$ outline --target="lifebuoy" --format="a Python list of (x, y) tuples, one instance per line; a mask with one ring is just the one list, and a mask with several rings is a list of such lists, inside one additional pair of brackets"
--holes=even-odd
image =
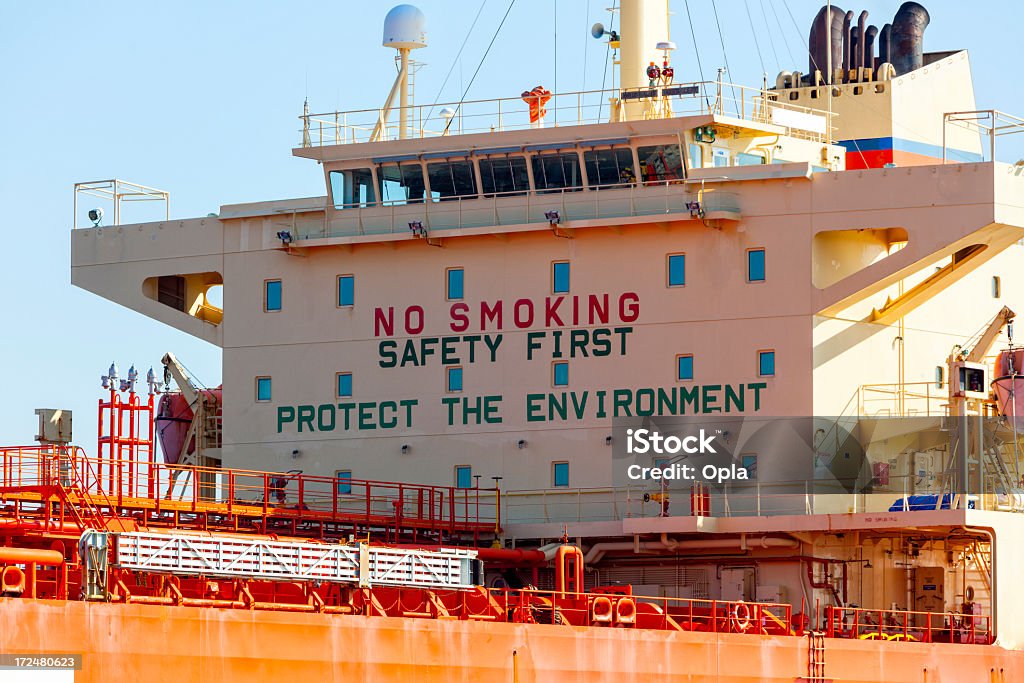
[(965, 601), (969, 603), (974, 602), (975, 592), (973, 586), (968, 585), (965, 590)]
[(742, 631), (748, 630), (751, 624), (751, 610), (748, 604), (744, 602), (740, 602), (735, 604), (732, 610), (732, 619), (733, 625), (737, 630)]

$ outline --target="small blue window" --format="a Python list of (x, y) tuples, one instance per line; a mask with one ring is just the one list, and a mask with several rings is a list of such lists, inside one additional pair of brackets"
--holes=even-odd
[(553, 487), (569, 487), (569, 462), (556, 462), (552, 464), (552, 469)]
[(765, 249), (752, 249), (747, 251), (747, 278), (749, 282), (756, 282), (765, 281), (766, 277), (766, 272)]
[(693, 357), (692, 355), (679, 355), (677, 358), (677, 380), (692, 380), (694, 376)]
[(337, 398), (345, 398), (353, 396), (353, 378), (351, 373), (337, 373)]
[(569, 382), (569, 371), (568, 362), (562, 361), (553, 363), (553, 385), (557, 387), (560, 386), (567, 386)]
[(343, 275), (338, 277), (338, 307), (354, 306), (354, 276), (350, 275)]
[(759, 351), (758, 356), (759, 376), (775, 376), (775, 351)]
[(265, 300), (264, 302), (266, 311), (279, 311), (282, 307), (282, 284), (281, 280), (267, 280), (265, 283)]
[(455, 466), (455, 472), (456, 488), (463, 489), (467, 489), (472, 488), (472, 470), (470, 466)]
[(672, 287), (677, 286), (682, 286), (686, 284), (686, 259), (685, 254), (673, 254), (668, 256), (668, 286)]
[(336, 485), (338, 494), (351, 494), (352, 490), (351, 479), (352, 481), (352, 474), (351, 470), (338, 470), (336, 473), (337, 484)]
[(464, 269), (460, 268), (452, 268), (447, 270), (447, 299), (452, 300), (464, 299)]
[(553, 293), (568, 293), (570, 290), (570, 266), (569, 262), (556, 262), (552, 264), (552, 289)]
[(713, 165), (716, 167), (724, 167), (730, 165), (730, 152), (726, 149), (716, 147), (712, 149), (713, 157)]
[(270, 401), (272, 395), (271, 391), (272, 385), (270, 377), (258, 377), (256, 380), (256, 401)]
[(463, 389), (463, 369), (460, 367), (449, 367), (447, 370), (447, 392), (461, 392)]
[(757, 454), (743, 454), (741, 457), (740, 467), (748, 472), (748, 477), (752, 480), (757, 478)]

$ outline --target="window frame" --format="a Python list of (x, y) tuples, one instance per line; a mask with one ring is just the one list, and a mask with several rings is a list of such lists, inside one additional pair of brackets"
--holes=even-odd
[[(454, 475), (454, 488), (458, 490), (474, 489), (473, 482), (472, 466), (467, 464), (454, 465), (453, 471)], [(460, 474), (461, 470), (467, 472), (467, 485), (463, 487), (460, 483)]]
[[(775, 349), (770, 348), (768, 349), (759, 349), (757, 352), (757, 367), (758, 377), (772, 378), (777, 376), (777, 355)], [(762, 372), (762, 355), (771, 354), (771, 374), (766, 374)]]
[[(589, 147), (582, 150), (583, 167), (586, 177), (586, 187), (591, 190), (598, 190), (631, 187), (637, 185), (637, 176), (635, 169), (637, 165), (635, 151), (632, 146), (617, 145), (613, 146)], [(612, 157), (616, 167), (616, 177), (614, 182), (601, 182), (598, 177), (602, 168), (598, 156), (608, 152)], [(628, 163), (624, 167), (620, 164), (623, 151), (628, 154)], [(631, 173), (632, 180), (623, 180), (623, 173), (627, 170)], [(593, 165), (594, 177), (591, 177), (591, 165)], [(593, 160), (588, 160), (589, 154)]]
[[(673, 141), (656, 144), (637, 145), (634, 149), (638, 170), (637, 174), (638, 182), (643, 186), (655, 186), (681, 183), (685, 179), (688, 165), (691, 160), (684, 157), (678, 141)], [(659, 172), (655, 167), (655, 175), (665, 177), (648, 177), (646, 161), (656, 152), (651, 152), (645, 155), (641, 150), (652, 150), (656, 148), (662, 148), (660, 154), (663, 167)], [(670, 147), (675, 147), (679, 157), (679, 166), (673, 170), (663, 164), (666, 160), (664, 149)]]
[[(257, 403), (268, 403), (272, 402), (273, 391), (272, 386), (272, 376), (266, 375), (256, 376), (254, 385), (255, 395), (255, 399)], [(260, 386), (262, 381), (267, 381), (268, 393), (267, 398), (261, 398)]]
[[(354, 394), (354, 374), (350, 371), (341, 371), (336, 373), (335, 380), (335, 398), (352, 398)], [(340, 381), (343, 376), (347, 376), (349, 379), (349, 394), (342, 394), (341, 391)]]
[[(283, 309), (283, 283), (282, 278), (268, 278), (263, 280), (263, 311), (268, 313), (279, 312)], [(277, 308), (270, 308), (270, 293), (269, 288), (272, 283), (278, 284), (277, 300)]]
[[(671, 288), (682, 288), (686, 286), (686, 252), (675, 252), (673, 253), (666, 254), (666, 287)], [(673, 284), (671, 275), (672, 271), (672, 259), (682, 257), (683, 269), (683, 282), (679, 284)]]
[[(352, 495), (352, 470), (350, 469), (335, 470), (335, 477), (336, 495)], [(347, 477), (341, 475), (347, 472)]]
[[(587, 186), (587, 180), (585, 176), (585, 166), (579, 149), (564, 149), (539, 150), (529, 153), (530, 169), (533, 182), (533, 190), (535, 194), (551, 194), (583, 191)], [(560, 158), (560, 167), (563, 178), (568, 182), (566, 175), (565, 157), (574, 157), (578, 183), (577, 185), (550, 186), (545, 165), (545, 159), (556, 156)], [(538, 169), (544, 171), (538, 175)]]
[[(757, 470), (759, 458), (757, 453), (740, 453), (740, 468), (747, 470), (748, 476), (750, 480), (757, 480)], [(743, 465), (744, 461), (752, 458), (753, 472), (750, 471), (751, 469), (750, 465)]]
[[(676, 365), (676, 382), (690, 382), (694, 381), (695, 370), (694, 357), (692, 353), (687, 353), (685, 354), (677, 354), (675, 363)], [(689, 358), (690, 362), (690, 377), (682, 377), (680, 361), (685, 358)]]
[[(464, 368), (460, 365), (454, 366), (445, 366), (445, 393), (462, 393), (464, 390)], [(452, 388), (452, 374), (454, 371), (458, 371), (459, 386), (456, 390)]]
[[(571, 261), (567, 260), (557, 260), (551, 262), (551, 272), (550, 288), (552, 294), (567, 294), (571, 293)], [(564, 291), (557, 288), (557, 277), (556, 273), (557, 267), (563, 265), (567, 268), (566, 273), (566, 287)]]
[[(552, 488), (570, 488), (570, 462), (567, 460), (551, 461), (551, 476)], [(564, 483), (558, 484), (558, 471), (561, 466), (564, 466), (565, 478)]]
[[(349, 273), (347, 274), (338, 274), (336, 281), (336, 308), (354, 308), (355, 292), (355, 278), (354, 274)], [(342, 303), (342, 279), (351, 279), (351, 295), (352, 303)]]
[[(752, 247), (746, 249), (746, 262), (745, 266), (746, 278), (746, 283), (751, 284), (764, 283), (767, 279), (767, 268), (766, 247)], [(761, 272), (761, 279), (751, 279), (752, 272), (751, 263), (751, 255), (756, 252), (762, 253)]]
[[(485, 198), (499, 197), (522, 196), (529, 194), (533, 189), (531, 185), (532, 168), (529, 155), (508, 153), (500, 155), (488, 155), (477, 158), (477, 168), (480, 175), (480, 194)], [(525, 175), (521, 178), (527, 183), (525, 188), (500, 192), (496, 190), (495, 173), (494, 166), (501, 162), (506, 162), (509, 178), (514, 186), (517, 176), (517, 172), (513, 170), (514, 163), (517, 159), (522, 161), (522, 173)], [(492, 186), (491, 191), (485, 188), (485, 178), (489, 178)], [(484, 162), (488, 167), (487, 175), (485, 175)]]
[[(569, 387), (569, 363), (565, 360), (552, 361), (551, 368), (551, 384), (552, 388)], [(565, 379), (564, 383), (559, 383), (558, 372), (560, 368), (564, 368), (565, 375)]]
[[(430, 203), (438, 203), (454, 201), (460, 201), (466, 199), (475, 199), (480, 197), (480, 188), (478, 187), (476, 158), (471, 157), (447, 157), (424, 160), (423, 169), (425, 184), (425, 196)], [(454, 163), (468, 164), (470, 172), (469, 177), (473, 192), (469, 194), (453, 194), (445, 196), (434, 196), (435, 191), (431, 179), (431, 166), (436, 167), (443, 164), (448, 166), (448, 172), (453, 191), (456, 189), (455, 177), (451, 167)]]
[[(454, 267), (449, 267), (445, 269), (445, 301), (461, 301), (465, 299), (465, 268), (462, 266), (456, 266)], [(456, 271), (461, 272), (461, 279), (459, 283), (460, 296), (452, 296), (452, 273)]]

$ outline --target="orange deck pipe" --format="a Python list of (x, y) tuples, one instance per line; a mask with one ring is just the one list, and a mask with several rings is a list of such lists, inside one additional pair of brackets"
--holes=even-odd
[(53, 550), (7, 547), (0, 547), (0, 563), (10, 564), (21, 563), (33, 563), (50, 566), (59, 566), (65, 563), (64, 555), (61, 552)]

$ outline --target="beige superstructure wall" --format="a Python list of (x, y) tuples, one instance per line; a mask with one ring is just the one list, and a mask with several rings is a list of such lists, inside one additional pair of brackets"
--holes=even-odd
[[(453, 483), (456, 465), (470, 465), (474, 475), (504, 477), (503, 488), (546, 488), (553, 484), (552, 462), (568, 461), (571, 488), (607, 486), (613, 479), (610, 437), (615, 389), (626, 391), (630, 413), (644, 390), (686, 393), (685, 411), (709, 414), (826, 415), (843, 411), (862, 384), (898, 382), (894, 332), (904, 316), (904, 378), (929, 381), (953, 345), (975, 331), (1005, 302), (1013, 307), (1024, 287), (1012, 264), (1019, 250), (1021, 177), (1009, 167), (989, 163), (782, 176), (752, 176), (718, 183), (739, 208), (733, 219), (706, 221), (683, 214), (564, 224), (554, 231), (545, 224), (452, 230), (425, 240), (404, 234), (340, 236), (285, 248), (276, 233), (290, 220), (278, 204), (223, 207), (220, 219), (75, 231), (72, 274), (76, 284), (224, 346), (224, 465), (325, 474), (349, 469), (354, 477)], [(225, 312), (219, 325), (172, 309), (146, 296), (143, 283), (156, 275), (222, 274)], [(607, 355), (567, 357), (568, 386), (553, 387), (553, 334), (590, 336), (605, 328)], [(438, 340), (425, 365), (381, 367), (381, 342), (393, 343), (398, 355), (410, 339), (416, 348), (426, 336)], [(948, 276), (908, 299), (898, 298), (900, 279), (905, 291), (962, 250), (976, 249)], [(440, 345), (445, 337), (457, 338), (453, 351), (464, 375), (462, 391), (448, 392)], [(608, 297), (608, 321), (572, 320), (571, 296), (588, 305), (590, 296)], [(481, 401), (490, 396), (487, 416), (450, 414), (444, 400)], [(686, 254), (686, 286), (668, 287), (667, 255)], [(766, 281), (747, 282), (749, 249), (765, 249)], [(448, 268), (464, 269), (464, 296), (459, 302), (445, 300)], [(570, 263), (569, 293), (552, 293), (552, 262)], [(354, 306), (337, 306), (339, 275), (354, 276)], [(281, 311), (265, 311), (265, 282), (281, 280)], [(481, 301), (493, 306), (504, 305), (502, 330), (492, 321), (482, 330)], [(518, 301), (530, 301), (537, 319), (517, 328), (512, 319)], [(759, 377), (758, 351), (775, 352), (775, 376)], [(676, 379), (678, 354), (693, 354), (693, 380)], [(338, 372), (352, 372), (352, 397), (335, 396)], [(543, 319), (545, 305), (561, 296), (560, 321)], [(374, 314), (393, 308), (395, 330), (386, 332)], [(256, 378), (271, 378), (270, 399), (257, 401)], [(481, 336), (501, 334), (493, 362)], [(465, 304), (469, 323), (462, 330), (451, 306)], [(415, 332), (403, 331), (404, 311), (418, 305), (413, 318)], [(991, 298), (991, 277), (1002, 277), (1002, 299)], [(532, 359), (527, 358), (531, 334), (544, 333)], [(466, 335), (481, 335), (470, 363)], [(310, 199), (301, 220), (320, 221)], [(548, 405), (562, 399), (566, 417)], [(342, 428), (345, 409), (354, 424)]]

